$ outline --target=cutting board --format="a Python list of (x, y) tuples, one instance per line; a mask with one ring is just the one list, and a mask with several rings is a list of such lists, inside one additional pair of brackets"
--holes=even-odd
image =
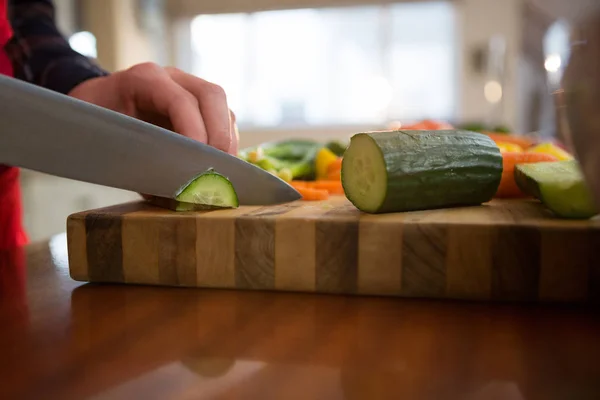
[(70, 275), (78, 281), (194, 287), (266, 290), (492, 301), (530, 301), (591, 302), (600, 296), (600, 220), (570, 221), (555, 219), (536, 201), (521, 200), (493, 201), (482, 206), (377, 215), (362, 214), (341, 195), (322, 202), (295, 202), (281, 205), (203, 212), (175, 212), (153, 206), (141, 201), (78, 213), (69, 216), (67, 223)]

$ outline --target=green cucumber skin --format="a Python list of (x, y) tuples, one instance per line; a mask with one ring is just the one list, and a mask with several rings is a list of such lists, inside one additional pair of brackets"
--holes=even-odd
[(520, 167), (520, 165), (515, 166), (514, 175), (515, 181), (520, 190), (524, 193), (533, 197), (541, 201), (541, 195), (539, 186), (537, 182), (526, 174)]
[(413, 211), (438, 208), (477, 205), (490, 201), (497, 191), (502, 177), (503, 165), (501, 152), (493, 140), (483, 134), (462, 130), (408, 131), (389, 131), (361, 133), (358, 135), (368, 135), (378, 146), (384, 159), (387, 171), (387, 189), (384, 201), (375, 213)]

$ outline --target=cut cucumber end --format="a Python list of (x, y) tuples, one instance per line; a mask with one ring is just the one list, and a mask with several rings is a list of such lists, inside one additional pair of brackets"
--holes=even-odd
[(576, 219), (589, 219), (597, 214), (594, 202), (589, 194), (589, 189), (581, 182), (565, 182), (560, 185), (552, 185), (540, 184), (541, 201), (555, 214), (563, 218)]
[(359, 209), (371, 213), (377, 212), (385, 201), (387, 189), (387, 171), (384, 156), (381, 150), (375, 141), (368, 134), (357, 134), (351, 138), (351, 143), (344, 155), (341, 173), (342, 183), (346, 197)]
[(176, 200), (184, 203), (195, 204), (225, 208), (237, 208), (239, 204), (238, 196), (231, 182), (224, 176), (213, 171), (209, 171), (200, 175), (193, 180), (176, 196)]
[(576, 219), (588, 219), (598, 214), (592, 195), (584, 179), (576, 159), (562, 161), (537, 163), (517, 165), (515, 169), (515, 180), (520, 188), (528, 194), (532, 195), (542, 202), (552, 213), (561, 218)]

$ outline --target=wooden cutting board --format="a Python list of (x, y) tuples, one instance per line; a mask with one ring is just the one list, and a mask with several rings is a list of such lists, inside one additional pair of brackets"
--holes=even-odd
[(362, 214), (343, 197), (335, 197), (325, 202), (298, 202), (268, 207), (243, 207), (233, 210), (177, 213), (141, 202), (136, 202), (74, 214), (68, 217), (67, 229), (71, 277), (79, 281), (197, 287), (227, 288), (476, 300), (590, 302), (600, 297), (600, 221), (566, 221), (553, 218), (535, 201), (494, 201), (483, 206), (378, 215)]

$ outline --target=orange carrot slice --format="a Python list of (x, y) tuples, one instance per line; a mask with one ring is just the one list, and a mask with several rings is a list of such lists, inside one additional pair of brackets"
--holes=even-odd
[(341, 181), (341, 169), (336, 171), (332, 171), (332, 172), (327, 174), (326, 179), (328, 181)]
[(309, 187), (322, 190), (327, 190), (329, 194), (344, 194), (343, 186), (340, 180), (317, 180), (319, 181), (311, 182)]
[(308, 181), (294, 180), (289, 184), (293, 187), (302, 195), (302, 199), (311, 201), (314, 200), (325, 200), (329, 198), (329, 191), (325, 189), (322, 189), (314, 187), (315, 181)]
[(511, 143), (519, 145), (521, 148), (526, 149), (531, 147), (535, 144), (534, 140), (528, 137), (520, 135), (514, 134), (503, 134), (491, 132), (482, 132), (491, 138), (494, 142), (498, 143), (502, 142), (507, 143)]
[(297, 188), (298, 192), (302, 195), (302, 199), (308, 201), (314, 201), (325, 200), (329, 198), (329, 194), (327, 190), (316, 189), (308, 187), (304, 187), (302, 188)]
[(328, 174), (334, 172), (341, 170), (342, 164), (342, 157), (338, 157), (335, 161), (331, 162), (328, 166), (327, 171)]
[(292, 180), (290, 183), (291, 186), (297, 189), (300, 188), (304, 188), (308, 187), (309, 182), (308, 181), (296, 180)]

